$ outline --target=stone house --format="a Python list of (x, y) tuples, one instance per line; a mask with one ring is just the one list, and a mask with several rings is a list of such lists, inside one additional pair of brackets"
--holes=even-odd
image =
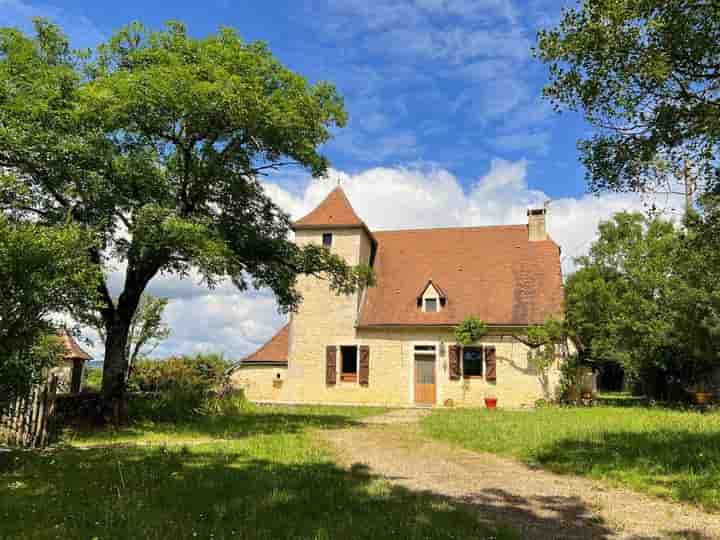
[[(562, 352), (549, 370), (540, 371), (529, 357), (529, 348), (518, 338), (527, 326), (563, 316), (563, 292), (559, 246), (546, 235), (545, 209), (528, 211), (528, 224), (478, 227), (371, 231), (358, 216), (339, 186), (314, 210), (293, 224), (297, 244), (320, 243), (353, 264), (365, 263), (375, 269), (376, 285), (348, 296), (332, 293), (324, 280), (302, 275), (298, 284), (304, 300), (287, 325), (257, 351), (240, 361), (232, 370), (232, 380), (252, 400), (262, 402), (382, 405), (394, 406), (433, 405), (482, 406), (485, 397), (496, 397), (501, 408), (533, 405), (538, 399), (551, 397), (558, 382)], [(478, 342), (464, 348), (457, 344), (452, 329), (472, 314), (486, 322), (489, 332)]]

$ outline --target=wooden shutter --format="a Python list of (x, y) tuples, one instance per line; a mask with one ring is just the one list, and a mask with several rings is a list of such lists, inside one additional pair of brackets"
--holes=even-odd
[(337, 346), (326, 346), (326, 383), (328, 386), (332, 386), (336, 384), (337, 376)]
[(369, 350), (369, 346), (359, 346), (359, 384), (362, 386), (369, 386), (369, 358), (370, 354)]
[(495, 347), (486, 347), (485, 350), (486, 374), (486, 381), (496, 381), (497, 377), (496, 372), (496, 351)]
[(449, 376), (450, 380), (459, 380), (461, 376), (460, 360), (461, 354), (460, 347), (457, 345), (451, 345), (448, 349), (449, 361), (448, 359), (449, 367)]

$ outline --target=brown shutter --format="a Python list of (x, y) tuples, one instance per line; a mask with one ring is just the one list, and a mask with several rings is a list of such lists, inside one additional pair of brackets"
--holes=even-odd
[(360, 356), (359, 363), (359, 384), (362, 386), (369, 386), (369, 356), (370, 354), (368, 346), (360, 346), (359, 349)]
[(337, 374), (337, 362), (336, 358), (337, 354), (337, 348), (334, 346), (326, 346), (326, 383), (328, 386), (332, 386), (336, 384)]
[(450, 380), (459, 380), (461, 376), (460, 361), (460, 347), (456, 345), (452, 345), (448, 347), (449, 353), (449, 376)]
[(486, 381), (496, 381), (497, 377), (496, 372), (496, 351), (495, 347), (485, 347), (486, 377)]

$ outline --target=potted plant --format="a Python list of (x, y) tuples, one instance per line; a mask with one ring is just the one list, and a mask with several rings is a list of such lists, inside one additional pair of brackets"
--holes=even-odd
[(497, 405), (498, 398), (493, 396), (488, 396), (484, 398), (485, 405), (487, 409), (496, 409)]
[(711, 402), (713, 398), (713, 394), (707, 386), (705, 380), (701, 379), (701, 380), (693, 385), (688, 389), (692, 396), (693, 402), (697, 405), (707, 405)]

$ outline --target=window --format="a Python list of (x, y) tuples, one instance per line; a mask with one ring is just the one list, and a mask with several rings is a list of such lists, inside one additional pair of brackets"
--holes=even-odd
[(323, 233), (322, 238), (322, 245), (326, 247), (331, 247), (332, 245), (333, 236), (332, 233)]
[(465, 347), (463, 350), (463, 374), (464, 378), (483, 377), (483, 362), (484, 356), (482, 347)]
[(341, 380), (347, 382), (356, 382), (358, 374), (358, 350), (357, 346), (340, 346), (341, 358)]
[(438, 302), (436, 298), (426, 298), (425, 301), (425, 311), (433, 313), (438, 311)]

